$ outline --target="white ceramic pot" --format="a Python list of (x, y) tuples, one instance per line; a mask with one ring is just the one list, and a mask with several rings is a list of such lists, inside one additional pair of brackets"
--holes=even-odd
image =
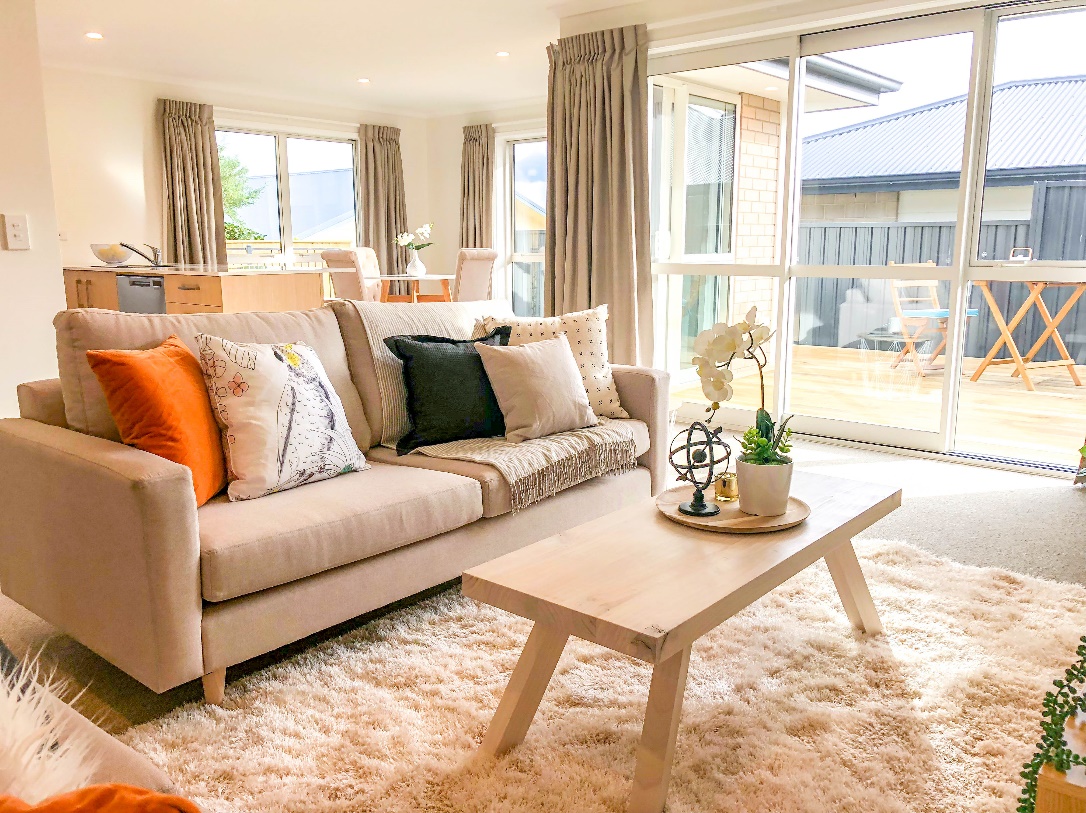
[(737, 460), (736, 465), (738, 484), (740, 510), (745, 513), (760, 516), (780, 516), (786, 512), (787, 508), (793, 469), (793, 463), (781, 465), (756, 465)]
[(421, 277), (427, 275), (427, 270), (420, 258), (417, 250), (412, 249), (410, 252), (411, 258), (406, 270), (407, 275), (414, 277)]

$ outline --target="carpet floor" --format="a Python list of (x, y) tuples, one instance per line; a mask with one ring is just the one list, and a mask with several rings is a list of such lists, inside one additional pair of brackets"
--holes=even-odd
[[(693, 651), (669, 797), (670, 812), (861, 811), (865, 813), (1012, 811), (1019, 788), (1018, 771), (1036, 738), (1039, 702), (1050, 680), (1062, 671), (1086, 625), (1086, 588), (954, 563), (900, 542), (867, 539), (857, 547), (887, 632), (869, 639), (852, 634), (824, 565), (813, 566), (697, 642)], [(173, 776), (198, 803), (218, 811), (624, 811), (649, 685), (649, 666), (572, 638), (523, 745), (497, 761), (474, 755), (529, 630), (529, 622), (469, 600), (452, 590), (388, 615), (230, 684), (225, 708), (189, 704), (121, 736)]]

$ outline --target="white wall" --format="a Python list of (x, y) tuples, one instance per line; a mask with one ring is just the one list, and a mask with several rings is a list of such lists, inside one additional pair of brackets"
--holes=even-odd
[(31, 251), (0, 251), (0, 286), (5, 294), (0, 299), (0, 343), (5, 349), (0, 367), (0, 417), (17, 415), (16, 386), (19, 382), (56, 376), (55, 336), (51, 321), (64, 302), (48, 142), (34, 4), (33, 0), (4, 0), (0, 22), (0, 110), (5, 111), (0, 116), (0, 213), (28, 215)]
[(429, 153), (429, 203), (431, 215), (426, 216), (436, 223), (434, 239), (436, 244), (425, 252), (428, 269), (434, 273), (452, 273), (459, 247), (460, 187), (460, 173), (464, 126), (489, 123), (501, 128), (529, 123), (545, 127), (546, 102), (543, 98), (538, 103), (514, 108), (430, 119), (427, 125)]
[[(912, 190), (899, 192), (898, 222), (932, 222), (953, 221), (957, 218), (958, 189), (942, 189), (938, 190)], [(1033, 191), (1031, 186), (1017, 187), (991, 187), (984, 192), (983, 221), (1008, 220), (1029, 221), (1031, 212)]]
[(96, 262), (88, 247), (91, 242), (130, 242), (163, 245), (162, 230), (160, 143), (155, 117), (155, 101), (161, 97), (212, 104), (222, 108), (340, 122), (388, 124), (400, 127), (408, 222), (416, 226), (429, 216), (428, 132), (425, 119), (319, 106), (291, 100), (246, 96), (197, 87), (47, 67), (44, 71), (46, 108), (59, 229), (65, 239), (61, 242), (63, 261), (66, 265)]

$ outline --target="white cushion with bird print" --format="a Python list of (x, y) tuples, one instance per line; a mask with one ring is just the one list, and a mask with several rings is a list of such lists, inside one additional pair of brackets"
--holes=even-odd
[(480, 338), (498, 327), (508, 325), (512, 327), (508, 346), (518, 346), (538, 341), (553, 339), (564, 334), (569, 341), (592, 409), (596, 416), (623, 419), (630, 417), (621, 404), (608, 357), (606, 322), (608, 317), (607, 306), (603, 304), (593, 309), (552, 317), (485, 317), (477, 323), (473, 338)]
[(352, 436), (343, 407), (315, 351), (305, 344), (257, 344), (239, 343), (200, 333), (196, 338), (200, 361), (216, 418), (222, 430), (229, 482), (228, 495), (231, 501), (252, 499), (369, 467)]

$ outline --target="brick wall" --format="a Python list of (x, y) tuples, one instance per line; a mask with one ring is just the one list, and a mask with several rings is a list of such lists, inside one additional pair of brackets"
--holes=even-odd
[(780, 102), (750, 94), (741, 94), (737, 178), (737, 229), (735, 255), (737, 262), (770, 264), (774, 261), (778, 199), (778, 175), (777, 166), (781, 133)]
[(864, 192), (866, 193), (814, 194), (804, 194), (801, 198), (801, 220), (811, 222), (895, 222), (898, 218), (898, 192)]
[[(781, 133), (781, 119), (780, 102), (751, 94), (741, 94), (737, 178), (737, 229), (735, 251), (736, 263), (773, 264), (777, 237), (778, 201), (778, 162)], [(731, 277), (729, 291), (729, 322), (741, 320), (752, 305), (757, 305), (761, 322), (772, 323), (775, 317), (775, 280), (770, 278), (746, 277)]]

